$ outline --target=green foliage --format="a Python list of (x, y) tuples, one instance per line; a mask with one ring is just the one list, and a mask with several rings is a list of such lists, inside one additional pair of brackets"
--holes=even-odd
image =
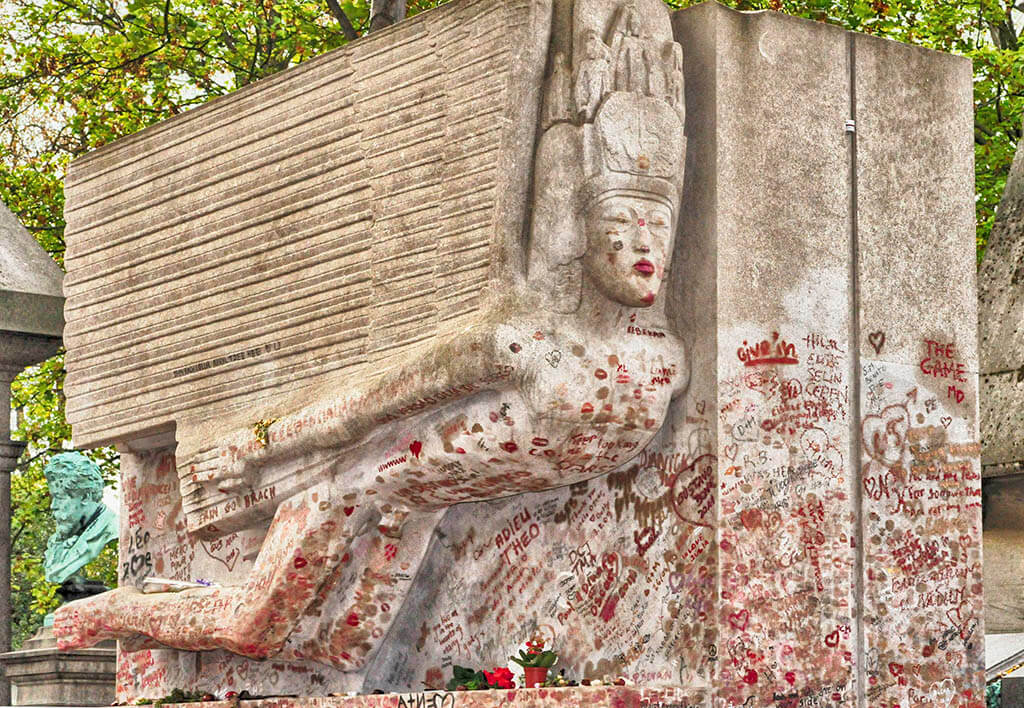
[(520, 657), (511, 656), (510, 659), (524, 668), (529, 667), (537, 667), (550, 668), (557, 660), (557, 655), (554, 651), (546, 650), (537, 652), (520, 650)]
[(169, 695), (156, 699), (139, 699), (134, 705), (152, 705), (159, 706), (183, 703), (193, 703), (202, 701), (204, 694), (194, 691), (186, 691), (176, 687)]
[(453, 665), (453, 678), (449, 680), (446, 686), (446, 690), (451, 691), (455, 691), (461, 686), (468, 690), (480, 690), (489, 688), (486, 677), (483, 671), (476, 670), (469, 668)]

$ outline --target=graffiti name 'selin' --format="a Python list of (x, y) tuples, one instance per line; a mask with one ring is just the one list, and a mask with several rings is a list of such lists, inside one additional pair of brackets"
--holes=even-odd
[(746, 340), (737, 351), (738, 358), (747, 366), (753, 366), (765, 364), (798, 364), (799, 362), (795, 346), (781, 339), (778, 332), (773, 332), (771, 341), (765, 340), (750, 346)]

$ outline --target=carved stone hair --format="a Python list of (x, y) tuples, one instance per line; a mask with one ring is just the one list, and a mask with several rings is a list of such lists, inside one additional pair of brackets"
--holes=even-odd
[(619, 4), (605, 31), (580, 26), (584, 21), (594, 24), (594, 7), (582, 14), (578, 4), (574, 37), (584, 45), (573, 52), (575, 65), (570, 80), (564, 54), (557, 55), (546, 88), (541, 135), (535, 158), (534, 204), (528, 264), (528, 280), (534, 291), (546, 295), (550, 310), (569, 313), (578, 310), (582, 283), (582, 260), (587, 244), (585, 224), (588, 206), (609, 193), (629, 193), (663, 200), (677, 217), (685, 158), (682, 89), (681, 47), (673, 41), (668, 15), (662, 6), (655, 11), (657, 17), (638, 22), (634, 3)]
[(81, 453), (61, 453), (54, 456), (45, 467), (44, 472), (51, 495), (63, 495), (75, 500), (98, 502), (102, 500), (104, 487), (104, 483), (99, 467)]

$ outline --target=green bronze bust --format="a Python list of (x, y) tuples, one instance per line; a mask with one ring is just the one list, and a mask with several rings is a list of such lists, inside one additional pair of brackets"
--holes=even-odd
[(49, 540), (44, 558), (45, 579), (56, 584), (72, 580), (81, 568), (96, 558), (105, 546), (118, 536), (118, 518), (102, 501), (104, 485), (99, 468), (80, 452), (55, 454), (44, 470), (51, 497), (51, 510), (56, 523), (56, 530)]

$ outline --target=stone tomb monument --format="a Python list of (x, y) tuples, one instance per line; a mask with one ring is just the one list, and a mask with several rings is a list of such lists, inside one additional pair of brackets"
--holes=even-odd
[[(559, 667), (578, 678), (627, 677), (639, 690), (549, 694), (544, 701), (700, 705), (983, 705), (971, 75), (968, 61), (770, 13), (740, 14), (710, 3), (672, 14), (659, 0), (457, 0), (89, 155), (74, 164), (68, 179), (68, 413), (79, 446), (116, 442), (123, 455), (122, 588), (61, 609), (55, 627), (66, 647), (120, 638), (118, 697), (124, 701), (183, 689), (301, 695), (441, 688), (454, 665), (503, 666), (514, 649), (537, 634), (560, 651)], [(135, 589), (149, 576), (214, 583), (179, 593), (144, 594)], [(492, 700), (460, 694), (432, 700), (468, 703)]]

